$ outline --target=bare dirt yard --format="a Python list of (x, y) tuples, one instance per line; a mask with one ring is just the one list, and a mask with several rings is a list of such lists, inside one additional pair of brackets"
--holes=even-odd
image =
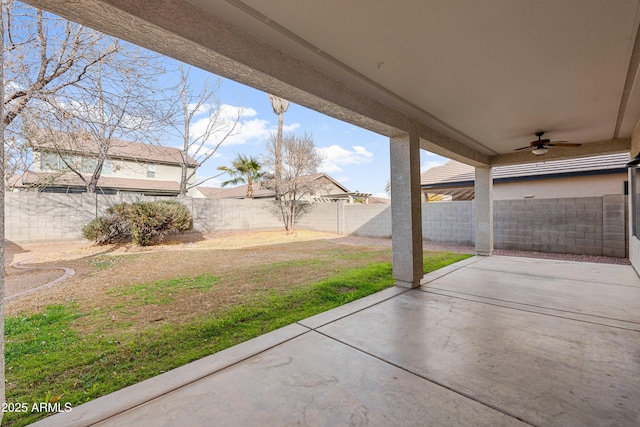
[[(98, 246), (85, 242), (76, 242), (18, 245), (8, 243), (5, 256), (6, 268), (5, 293), (7, 298), (5, 310), (7, 315), (40, 311), (47, 305), (77, 303), (84, 311), (113, 307), (121, 299), (123, 306), (136, 308), (125, 313), (117, 310), (108, 310), (114, 324), (124, 318), (130, 323), (142, 326), (151, 322), (186, 320), (192, 316), (222, 306), (241, 302), (255, 294), (273, 291), (291, 284), (318, 280), (374, 261), (390, 262), (390, 241), (386, 239), (360, 239), (304, 230), (287, 236), (282, 230), (257, 232), (191, 233), (171, 237), (162, 243), (145, 247), (128, 244)], [(131, 293), (125, 290), (130, 287), (182, 277), (195, 277), (204, 274), (224, 279), (225, 284), (212, 292), (184, 294), (180, 304), (136, 303), (135, 298), (144, 298), (144, 289)], [(64, 272), (57, 267), (73, 268), (74, 276), (43, 289), (43, 285), (61, 276)], [(286, 285), (284, 279), (274, 274), (270, 266), (292, 263), (292, 268), (287, 269)], [(22, 267), (37, 267), (30, 269), (11, 267), (17, 263)]]
[[(105, 310), (115, 323), (124, 318), (134, 324), (184, 319), (224, 305), (238, 304), (262, 293), (281, 289), (296, 284), (319, 280), (349, 269), (362, 267), (371, 262), (389, 262), (391, 258), (391, 239), (364, 238), (301, 230), (289, 236), (281, 230), (267, 231), (199, 233), (195, 232), (170, 237), (161, 243), (145, 247), (129, 244), (97, 246), (87, 242), (52, 243), (19, 245), (8, 242), (5, 249), (6, 277), (5, 282), (6, 314), (12, 315), (22, 312), (36, 312), (51, 304), (77, 303), (84, 310)], [(144, 297), (144, 288), (130, 294), (125, 288), (181, 277), (194, 277), (205, 274), (221, 279), (226, 284), (204, 294), (192, 292), (181, 296), (181, 304), (156, 304), (148, 302), (138, 304), (132, 299)], [(499, 255), (531, 256), (592, 262), (629, 263), (623, 259), (523, 252), (495, 251)], [(472, 253), (474, 248), (454, 245), (439, 245), (425, 242), (425, 249)], [(47, 287), (42, 287), (65, 274), (60, 268), (73, 269), (73, 276)], [(137, 306), (134, 311), (120, 313), (111, 309), (116, 306), (119, 298), (125, 307)], [(269, 267), (291, 263), (285, 271)]]

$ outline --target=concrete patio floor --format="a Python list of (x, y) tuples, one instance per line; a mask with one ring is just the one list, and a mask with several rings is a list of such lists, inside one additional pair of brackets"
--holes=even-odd
[(640, 425), (640, 280), (629, 266), (493, 256), (475, 257), (425, 276), (422, 288), (411, 290), (394, 288), (294, 324), (57, 415), (35, 424), (50, 426), (239, 426), (336, 425), (487, 426), (635, 426)]

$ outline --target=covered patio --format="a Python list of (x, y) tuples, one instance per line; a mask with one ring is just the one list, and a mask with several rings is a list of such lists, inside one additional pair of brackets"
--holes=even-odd
[(640, 424), (640, 368), (638, 339), (640, 332), (640, 281), (630, 266), (493, 256), (471, 258), (425, 276), (420, 288), (410, 290), (397, 287), (299, 322), (55, 416), (34, 425), (62, 427), (96, 425), (112, 426), (301, 425), (378, 425), (491, 426), (514, 425), (558, 426), (631, 426)]
[[(28, 3), (307, 107), (389, 137), (395, 288), (290, 326), (43, 421), (41, 425), (336, 425), (637, 425), (640, 421), (640, 282), (632, 267), (493, 257), (492, 166), (640, 151), (640, 87), (637, 83), (640, 60), (640, 0), (492, 1), (323, 1), (313, 2), (262, 0), (90, 0), (83, 1), (27, 0)], [(420, 149), (475, 166), (475, 246), (479, 256), (423, 279)], [(636, 270), (640, 265), (640, 240), (629, 230), (630, 259)], [(567, 141), (579, 147), (530, 145), (541, 131), (551, 141)], [(630, 207), (635, 206), (636, 188), (631, 180)], [(617, 233), (609, 239), (626, 239)]]

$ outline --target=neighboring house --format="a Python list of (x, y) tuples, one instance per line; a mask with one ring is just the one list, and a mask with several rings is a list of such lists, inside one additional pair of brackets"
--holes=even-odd
[(390, 204), (391, 202), (392, 201), (388, 198), (378, 197), (369, 197), (367, 203), (370, 204)]
[[(527, 198), (549, 198), (588, 197), (628, 193), (628, 177), (626, 165), (630, 157), (625, 153), (590, 157), (506, 166), (493, 167), (493, 200), (511, 200)], [(424, 197), (430, 201), (472, 200), (474, 196), (475, 169), (471, 166), (451, 160), (444, 165), (431, 168), (421, 175), (421, 186)]]
[[(319, 180), (318, 191), (316, 194), (306, 194), (300, 199), (312, 202), (326, 202), (345, 201), (348, 203), (368, 203), (368, 200), (371, 195), (367, 193), (351, 192), (345, 187), (337, 181), (325, 173), (312, 174), (306, 177), (312, 180)], [(194, 197), (204, 197), (214, 199), (242, 199), (246, 198), (247, 192), (247, 185), (240, 186), (231, 188), (197, 187), (199, 194), (194, 194)], [(275, 199), (275, 193), (273, 189), (262, 186), (258, 183), (253, 185), (253, 193), (254, 199)]]
[[(109, 150), (108, 157), (104, 164), (97, 187), (97, 192), (105, 194), (138, 193), (149, 195), (175, 196), (179, 194), (181, 175), (181, 152), (176, 148), (133, 142), (114, 140)], [(16, 189), (36, 188), (41, 192), (81, 193), (86, 191), (85, 184), (76, 174), (70, 171), (60, 155), (50, 143), (33, 144), (33, 161), (32, 170), (14, 179)], [(67, 148), (59, 150), (65, 160), (89, 179), (96, 165), (96, 145), (87, 140), (72, 143), (60, 144)], [(193, 159), (189, 158), (189, 173), (198, 165)]]
[[(247, 190), (247, 185), (241, 185), (243, 186), (231, 187), (222, 187), (224, 188), (200, 186), (196, 187), (193, 197), (196, 198), (223, 199), (242, 199), (246, 198)], [(274, 194), (273, 190), (261, 187), (261, 183), (253, 183), (253, 199), (274, 199)]]

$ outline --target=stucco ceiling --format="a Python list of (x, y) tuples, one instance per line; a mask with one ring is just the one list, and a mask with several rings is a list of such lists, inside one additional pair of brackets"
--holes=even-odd
[[(514, 149), (528, 144), (537, 130), (547, 131), (545, 137), (585, 144), (577, 149), (555, 149), (558, 158), (624, 150), (640, 115), (640, 93), (636, 82), (640, 57), (636, 41), (640, 16), (640, 0), (482, 0), (327, 0), (319, 1), (247, 0), (128, 1), (122, 0), (92, 0), (79, 7), (76, 2), (37, 0), (29, 1), (82, 22), (251, 85), (275, 93), (334, 116), (388, 135), (411, 126), (414, 119), (422, 126), (421, 137), (428, 141), (423, 147), (438, 152), (457, 155), (459, 160), (494, 164), (527, 161), (529, 153), (513, 153)], [(241, 71), (224, 63), (227, 58), (247, 67)], [(184, 44), (171, 43), (169, 35), (176, 35)]]
[[(286, 1), (276, 0), (190, 0), (195, 4), (220, 16), (325, 71), (334, 74), (385, 102), (393, 102), (412, 114), (430, 115), (447, 125), (453, 135), (462, 133), (480, 144), (488, 154), (507, 153), (531, 141), (536, 130), (547, 130), (547, 137), (584, 143), (630, 136), (639, 116), (637, 102), (624, 112), (618, 120), (638, 26), (638, 4), (637, 0), (607, 1), (564, 0), (520, 1), (507, 0), (477, 1), (444, 1), (404, 0), (400, 2), (361, 0)], [(630, 101), (638, 99), (637, 86)]]

